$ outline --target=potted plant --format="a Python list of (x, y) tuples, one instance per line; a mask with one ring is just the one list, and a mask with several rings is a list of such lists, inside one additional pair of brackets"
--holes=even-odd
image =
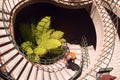
[(66, 40), (62, 37), (64, 36), (64, 32), (63, 32), (59, 30), (57, 30), (51, 29), (50, 25), (51, 21), (50, 23), (51, 19), (50, 21), (51, 17), (50, 16), (46, 16), (40, 20), (37, 24), (38, 25), (34, 25), (33, 22), (31, 25), (27, 25), (25, 22), (25, 24), (21, 24), (21, 26), (26, 27), (31, 26), (28, 30), (30, 31), (29, 36), (26, 32), (28, 31), (23, 30), (23, 28), (22, 29), (23, 31), (22, 32), (23, 37), (29, 38), (21, 44), (21, 48), (25, 51), (27, 56), (28, 56), (31, 61), (39, 63), (42, 59), (49, 59), (57, 57), (60, 55), (62, 55), (64, 51), (64, 49), (65, 48), (61, 47), (64, 42), (65, 44)]

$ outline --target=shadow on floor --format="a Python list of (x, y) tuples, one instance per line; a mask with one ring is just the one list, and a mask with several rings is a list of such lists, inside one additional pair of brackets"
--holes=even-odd
[(78, 76), (79, 78), (82, 73), (83, 65), (81, 67), (77, 64), (73, 62), (71, 62), (68, 66), (67, 68), (73, 70), (73, 71), (77, 71), (76, 75), (75, 75), (68, 80), (77, 80)]
[(78, 71), (80, 69), (79, 65), (75, 64), (77, 63), (72, 62), (70, 63), (69, 64), (67, 68), (73, 70), (74, 71)]

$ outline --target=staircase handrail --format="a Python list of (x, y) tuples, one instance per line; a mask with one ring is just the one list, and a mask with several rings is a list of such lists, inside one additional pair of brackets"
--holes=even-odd
[(78, 0), (60, 0), (56, 1), (57, 0), (52, 0), (50, 1), (54, 1), (58, 3), (60, 3), (73, 6), (83, 5), (87, 3), (87, 4), (92, 3), (92, 0), (86, 0), (88, 1), (84, 0), (86, 1)]
[[(93, 68), (86, 74), (79, 79), (82, 80), (88, 80), (86, 79), (88, 75), (89, 76), (90, 76), (94, 78), (95, 80), (96, 78), (96, 76), (90, 73), (93, 73), (91, 72), (97, 73), (98, 69), (102, 68), (101, 67), (100, 65), (104, 64), (105, 66), (105, 70), (107, 68), (110, 62), (114, 51), (115, 41), (115, 37), (116, 35), (114, 26), (112, 27), (109, 26), (111, 25), (107, 26), (106, 27), (107, 23), (105, 23), (104, 28), (105, 26), (105, 30), (110, 30), (104, 33), (106, 34), (104, 35), (105, 36), (105, 40), (104, 39), (103, 49), (101, 50), (101, 54), (97, 61), (97, 62)], [(103, 9), (101, 9), (101, 5), (98, 3), (100, 2), (98, 2), (95, 0), (94, 0), (96, 4), (96, 7), (99, 7), (97, 8), (102, 10), (100, 11), (101, 13)], [(106, 63), (104, 62), (108, 55), (110, 55), (109, 61)], [(111, 34), (107, 36), (106, 37), (105, 35), (107, 35), (109, 33)], [(113, 31), (109, 31), (112, 29)], [(112, 33), (113, 35), (112, 37), (111, 35)], [(109, 39), (109, 40), (106, 39), (110, 38)], [(110, 49), (110, 51), (106, 51), (109, 50)], [(109, 29), (110, 27), (111, 29)], [(110, 41), (111, 39), (111, 43)]]

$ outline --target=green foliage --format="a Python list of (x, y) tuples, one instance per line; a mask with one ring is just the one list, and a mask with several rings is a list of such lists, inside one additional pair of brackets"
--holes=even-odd
[(57, 48), (49, 50), (49, 53), (53, 53), (54, 55), (58, 55), (62, 53), (64, 50), (63, 48)]
[(61, 39), (63, 37), (64, 33), (61, 31), (54, 31), (51, 35), (52, 38), (57, 39)]
[(42, 40), (41, 45), (48, 50), (56, 48), (60, 46), (61, 46), (61, 42), (59, 40), (55, 39), (49, 39), (45, 41), (43, 41)]
[(27, 42), (22, 43), (21, 47), (28, 53), (26, 54), (30, 54), (29, 55), (33, 53), (33, 51), (32, 46), (33, 48), (32, 42), (28, 41), (25, 41)]
[[(35, 62), (39, 62), (40, 57), (44, 57), (44, 56), (49, 54), (52, 53), (51, 55), (56, 53), (57, 54), (63, 53), (60, 51), (64, 51), (61, 49), (59, 49), (63, 42), (64, 43), (66, 40), (62, 37), (64, 36), (64, 32), (60, 31), (57, 31), (53, 29), (50, 29), (50, 18), (51, 17), (47, 16), (45, 17), (42, 19), (41, 19), (40, 23), (39, 21), (36, 27), (35, 24), (32, 23), (31, 25), (26, 24), (22, 25), (24, 24), (21, 25), (25, 27), (27, 26), (27, 29), (29, 25), (31, 27), (29, 27), (31, 30), (28, 29), (29, 33), (31, 34), (27, 34), (24, 36), (25, 38), (30, 37), (29, 39), (25, 39), (26, 41), (21, 44), (22, 49), (24, 49), (27, 53), (28, 57), (33, 61)], [(22, 33), (23, 34), (27, 32), (28, 31), (26, 30), (25, 30), (26, 32)]]
[[(19, 26), (20, 33), (22, 37), (22, 39), (23, 37), (25, 41), (31, 41), (32, 39), (31, 27), (29, 23), (21, 23)], [(28, 35), (29, 35), (29, 36), (28, 37)]]
[(36, 28), (37, 30), (42, 32), (48, 30), (50, 25), (50, 18), (51, 17), (47, 16), (41, 20), (38, 24)]
[(46, 49), (39, 46), (38, 45), (35, 49), (34, 47), (34, 53), (39, 56), (43, 56), (46, 52)]

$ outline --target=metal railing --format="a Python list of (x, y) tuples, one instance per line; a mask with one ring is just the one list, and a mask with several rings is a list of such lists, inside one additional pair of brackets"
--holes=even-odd
[[(11, 59), (15, 58), (17, 55), (22, 53), (18, 46), (17, 46), (16, 42), (13, 38), (11, 34), (10, 27), (12, 27), (10, 24), (10, 19), (12, 18), (11, 14), (13, 13), (11, 13), (16, 6), (17, 5), (19, 5), (22, 1), (26, 1), (24, 0), (19, 1), (19, 0), (18, 1), (18, 3), (16, 3), (14, 2), (18, 0), (11, 0), (13, 1), (5, 0), (3, 0), (2, 9), (2, 17), (4, 28), (5, 32), (6, 30), (6, 35), (2, 35), (5, 36), (7, 36), (11, 42), (13, 45), (14, 43), (14, 49), (17, 49), (19, 53), (12, 57)], [(15, 80), (11, 77), (13, 76), (10, 76), (12, 71), (14, 70), (18, 63), (19, 65), (20, 61), (19, 61), (13, 68), (10, 72), (7, 72), (1, 71), (1, 67), (0, 70), (0, 75), (1, 75), (3, 79), (11, 80)], [(62, 55), (58, 57), (53, 59), (43, 60), (42, 63), (45, 64), (50, 64), (50, 63), (55, 61), (63, 57), (67, 49), (66, 48), (64, 54), (62, 54)], [(77, 74), (78, 75), (82, 70), (81, 68), (83, 67), (81, 67), (78, 72), (74, 75), (75, 78)], [(4, 67), (4, 65), (5, 65), (11, 61), (12, 60), (8, 60), (5, 64), (2, 64), (2, 67)], [(20, 72), (20, 73), (17, 79), (19, 79), (20, 75), (21, 75), (24, 69)], [(24, 67), (25, 68), (27, 64), (29, 61), (28, 61)], [(21, 62), (22, 60), (24, 58), (21, 58)], [(8, 15), (9, 13), (9, 17), (7, 17)], [(13, 4), (12, 6), (11, 1)], [(24, 55), (23, 55), (24, 57), (26, 56)], [(0, 57), (2, 56), (1, 54)], [(30, 76), (30, 71), (29, 74)], [(12, 48), (11, 50), (13, 50)], [(32, 68), (31, 69), (32, 71)]]
[(20, 52), (24, 54), (23, 55), (29, 60), (34, 63), (36, 63), (46, 65), (52, 64), (63, 58), (67, 51), (68, 50), (67, 45), (63, 46), (62, 45), (63, 50), (63, 51), (64, 52), (59, 55), (51, 59), (47, 58), (49, 59), (46, 59), (40, 58), (39, 62), (34, 62), (34, 59), (33, 61), (28, 58), (27, 57), (27, 55), (25, 51), (20, 47), (19, 48)]
[[(102, 19), (101, 19), (104, 23), (104, 30), (105, 34), (104, 32), (104, 38), (103, 47), (102, 48), (100, 57), (98, 59), (96, 64), (94, 64), (95, 66), (86, 74), (79, 79), (82, 80), (87, 80), (91, 77), (92, 80), (93, 78), (96, 79), (96, 75), (99, 69), (102, 68), (106, 69), (108, 66), (110, 62), (114, 51), (115, 41), (116, 33), (115, 26), (112, 21), (112, 20), (109, 16), (109, 15), (105, 9), (105, 8), (101, 6), (101, 1), (100, 3), (96, 1), (95, 0), (96, 6), (96, 7), (99, 11), (99, 12), (101, 15)], [(109, 5), (108, 6), (109, 8)]]
[[(23, 53), (22, 55), (26, 56), (23, 54), (26, 53), (22, 50), (21, 49), (17, 44), (12, 35), (11, 34), (10, 27), (14, 27), (9, 25), (11, 24), (10, 19), (13, 17), (11, 15), (13, 10), (16, 6), (17, 5), (21, 4), (23, 1), (23, 4), (25, 0), (23, 0), (19, 1), (19, 0), (17, 2), (19, 3), (15, 3), (16, 1), (17, 0), (8, 1), (10, 0), (3, 0), (2, 7), (2, 18), (4, 26), (5, 32), (6, 30), (6, 35), (10, 35), (8, 36), (10, 41), (12, 42), (10, 43), (13, 43), (15, 47), (20, 53), (20, 54)], [(40, 64), (50, 64), (57, 61), (58, 60), (63, 57), (67, 50), (64, 46), (64, 48), (65, 50), (62, 55), (59, 56), (53, 59), (40, 59)], [(11, 14), (9, 16), (9, 18), (5, 16), (8, 15), (4, 13), (6, 13), (5, 9), (6, 11), (7, 9), (7, 13)], [(7, 22), (5, 21), (8, 20)]]
[(5, 80), (16, 80), (14, 79), (6, 73), (0, 71), (0, 77), (4, 79)]
[[(3, 0), (2, 5), (2, 17), (4, 28), (6, 32), (6, 35), (10, 35), (8, 37), (12, 43), (13, 43), (17, 50), (18, 49), (20, 51), (17, 45), (15, 40), (14, 40), (12, 35), (11, 34), (12, 30), (11, 32), (11, 23), (10, 19), (12, 18), (11, 13), (15, 6), (15, 1), (17, 0), (12, 0), (11, 2), (8, 0)], [(16, 5), (19, 4), (19, 0), (18, 0), (18, 4), (17, 2)], [(12, 2), (14, 4), (9, 4)], [(8, 14), (7, 14), (4, 14), (7, 12), (8, 13)], [(9, 14), (9, 17), (8, 16), (8, 15)]]
[[(96, 76), (91, 74), (93, 71), (96, 75), (96, 71), (97, 73), (98, 69), (102, 67), (101, 65), (104, 64), (106, 68), (108, 66), (112, 56), (114, 50), (115, 38), (115, 30), (114, 25), (111, 23), (109, 23), (109, 18), (107, 22), (106, 19), (107, 17), (103, 15), (107, 13), (102, 12), (102, 11), (104, 8), (100, 6), (100, 4), (96, 2), (97, 3), (97, 7), (100, 11), (100, 13), (101, 13), (104, 20), (102, 21), (105, 21), (104, 28), (105, 33), (104, 35), (105, 37), (103, 47), (101, 52), (101, 56), (98, 60), (98, 63), (96, 64), (95, 65), (91, 70), (89, 73), (88, 73), (83, 77), (81, 79), (85, 80), (87, 76), (90, 76), (96, 78)], [(14, 7), (20, 3), (18, 2), (24, 1), (26, 0), (20, 0), (22, 1), (18, 0), (13, 0), (11, 1), (7, 0), (3, 0), (2, 9), (2, 18), (4, 26), (4, 28), (6, 32), (6, 36), (8, 36), (10, 40), (11, 42), (12, 40), (12, 42), (19, 51), (20, 51), (18, 47), (15, 42), (10, 33), (10, 24), (11, 12)], [(80, 4), (80, 2), (72, 2), (73, 1), (71, 0), (72, 1), (70, 2), (69, 2), (70, 0), (68, 1), (69, 0), (64, 1), (66, 0), (58, 0), (59, 3), (62, 3), (68, 5), (74, 5), (72, 6), (77, 5), (87, 4), (92, 2), (92, 0), (88, 0), (91, 2), (86, 2), (85, 0), (85, 3)], [(87, 63), (85, 64), (87, 68), (89, 64), (88, 54), (87, 56), (86, 54), (87, 58)], [(81, 69), (74, 75), (74, 76), (78, 75), (79, 72), (81, 72)], [(87, 51), (87, 49), (84, 49), (82, 52), (86, 53)], [(82, 63), (84, 64), (84, 59)], [(109, 60), (106, 62), (104, 61)], [(13, 5), (11, 3), (12, 1)], [(107, 24), (108, 22), (109, 24), (109, 25)], [(110, 56), (110, 58), (107, 57)], [(84, 67), (83, 64), (82, 66)], [(56, 0), (52, 0), (54, 1)], [(107, 16), (109, 16), (108, 14)], [(112, 24), (112, 26), (110, 25)], [(3, 36), (5, 36), (4, 34)]]
[[(102, 3), (102, 4), (106, 9), (112, 20), (116, 28), (116, 30), (118, 30), (118, 26), (119, 24), (117, 14), (118, 14), (116, 6), (118, 3), (119, 2), (120, 2), (119, 0), (115, 1), (117, 2), (112, 1), (108, 1), (108, 2), (104, 0)], [(120, 4), (119, 3), (119, 5), (120, 5)], [(109, 7), (108, 8), (108, 6), (109, 6)]]
[(82, 48), (81, 50), (84, 63), (82, 64), (84, 65), (83, 69), (84, 71), (87, 67), (88, 69), (88, 67), (90, 63), (90, 59), (87, 47), (88, 47), (88, 43), (86, 37), (84, 36), (82, 36), (82, 40), (81, 44)]
[(92, 3), (92, 0), (51, 0), (57, 2), (57, 3), (61, 3), (67, 5), (75, 6), (84, 5)]
[(56, 62), (64, 57), (66, 53), (68, 48), (67, 47), (66, 45), (63, 49), (64, 49), (64, 52), (60, 55), (54, 58), (50, 59), (43, 59), (41, 58), (39, 63), (42, 64), (47, 65), (52, 64)]
[(115, 4), (115, 6), (119, 6), (120, 8), (120, 1), (118, 0), (111, 0), (107, 1), (109, 0), (104, 0), (104, 1), (109, 3), (111, 6), (111, 4)]
[(85, 36), (82, 36), (82, 40), (80, 46), (81, 44), (81, 56), (82, 54), (81, 59), (82, 57), (79, 70), (74, 74), (70, 80), (76, 80), (79, 76), (80, 78), (80, 74), (81, 75), (84, 70), (85, 72), (86, 67), (87, 69), (90, 63), (90, 62), (87, 46), (88, 48), (88, 45), (87, 40)]

